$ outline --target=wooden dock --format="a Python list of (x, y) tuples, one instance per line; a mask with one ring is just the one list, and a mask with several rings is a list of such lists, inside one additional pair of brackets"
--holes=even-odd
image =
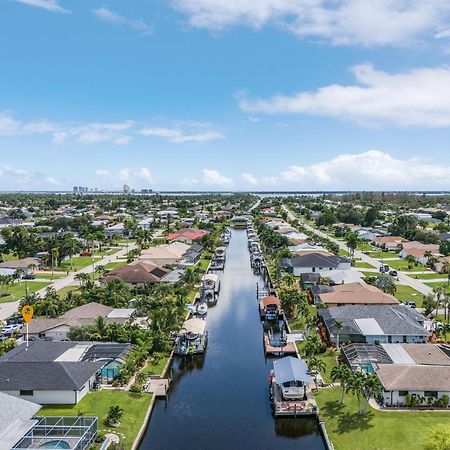
[(287, 400), (283, 399), (279, 386), (274, 382), (272, 382), (270, 388), (272, 399), (272, 404), (275, 416), (291, 416), (295, 417), (300, 416), (317, 416), (317, 405), (316, 403), (310, 387), (306, 388), (306, 398), (303, 400)]
[(156, 378), (151, 378), (145, 390), (147, 392), (152, 393), (156, 397), (166, 397), (169, 391), (170, 385), (170, 379)]
[(268, 335), (264, 335), (264, 348), (266, 355), (280, 356), (290, 354), (296, 355), (297, 353), (297, 349), (295, 343), (290, 342), (286, 343), (287, 344), (282, 347), (276, 347), (271, 345), (269, 341)]

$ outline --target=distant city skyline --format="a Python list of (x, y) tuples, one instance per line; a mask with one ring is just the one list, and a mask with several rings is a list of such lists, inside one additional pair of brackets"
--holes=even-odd
[(217, 191), (448, 190), (450, 175), (450, 3), (406, 0), (400, 4), (387, 0), (360, 2), (353, 0), (298, 2), (279, 0), (242, 1), (218, 0), (135, 0), (131, 2), (84, 0), (0, 0), (0, 33), (2, 57), (0, 92), (0, 190), (72, 190), (74, 185), (121, 191), (125, 184), (136, 190), (173, 191)]

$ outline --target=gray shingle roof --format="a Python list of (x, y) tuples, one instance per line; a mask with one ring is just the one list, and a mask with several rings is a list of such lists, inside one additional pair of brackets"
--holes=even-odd
[(318, 313), (322, 318), (330, 332), (334, 334), (336, 332), (334, 324), (335, 320), (343, 322), (344, 328), (340, 334), (361, 334), (354, 320), (355, 319), (374, 318), (386, 335), (414, 335), (425, 336), (429, 334), (418, 321), (424, 322), (425, 318), (422, 315), (413, 309), (400, 305), (345, 305), (343, 306), (335, 307), (318, 310)]
[(282, 267), (328, 267), (337, 268), (339, 264), (344, 262), (348, 262), (350, 261), (346, 258), (334, 255), (330, 256), (325, 255), (318, 253), (311, 253), (305, 255), (297, 256), (293, 258), (282, 258), (280, 262)]

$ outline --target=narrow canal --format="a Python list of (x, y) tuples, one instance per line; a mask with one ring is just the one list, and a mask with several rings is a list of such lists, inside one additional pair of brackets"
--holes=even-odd
[(270, 407), (267, 378), (272, 367), (272, 359), (265, 360), (262, 339), (262, 327), (259, 319), (256, 297), (256, 282), (262, 283), (262, 279), (254, 274), (250, 268), (246, 232), (242, 230), (233, 230), (231, 240), (227, 250), (225, 271), (221, 276), (221, 290), (217, 304), (209, 309), (207, 317), (207, 328), (209, 332), (209, 341), (205, 355), (199, 356), (188, 362), (177, 358), (172, 362), (173, 380), (169, 401), (158, 400), (140, 449), (186, 450), (229, 449), (297, 449), (320, 450), (325, 449), (316, 420), (308, 418), (294, 419), (274, 419)]

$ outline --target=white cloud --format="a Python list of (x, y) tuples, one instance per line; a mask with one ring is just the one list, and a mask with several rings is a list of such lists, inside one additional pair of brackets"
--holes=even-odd
[(387, 153), (375, 150), (371, 150), (357, 154), (341, 154), (329, 160), (309, 165), (292, 165), (280, 174), (279, 178), (281, 185), (288, 189), (299, 188), (310, 190), (321, 189), (373, 189), (382, 190), (405, 189), (447, 189), (450, 176), (450, 166), (442, 164), (424, 162), (418, 158), (402, 159), (395, 158)]
[(57, 0), (14, 0), (18, 3), (20, 3), (28, 5), (47, 10), (48, 11), (55, 13), (71, 13), (71, 11), (66, 9), (61, 6)]
[(203, 181), (206, 185), (213, 186), (217, 186), (228, 187), (233, 184), (233, 180), (221, 174), (217, 171), (213, 169), (206, 169), (206, 168), (202, 170), (203, 176)]
[(104, 169), (96, 169), (96, 172), (95, 170), (96, 175), (101, 177), (105, 177), (109, 176), (110, 172), (108, 170)]
[(61, 188), (63, 185), (62, 181), (58, 179), (37, 171), (33, 172), (25, 169), (17, 168), (7, 165), (0, 165), (0, 189), (15, 190), (41, 190), (52, 188)]
[(117, 178), (122, 181), (126, 181), (125, 182), (130, 180), (130, 170), (127, 168), (122, 168), (124, 169), (120, 169), (117, 174)]
[(146, 36), (152, 35), (152, 27), (141, 19), (137, 20), (132, 20), (125, 17), (121, 15), (116, 12), (104, 7), (92, 10), (96, 17), (101, 20), (112, 24), (128, 26)]
[(329, 41), (336, 45), (401, 45), (410, 44), (427, 37), (431, 37), (449, 24), (450, 4), (445, 0), (332, 0), (171, 0), (173, 7), (186, 15), (190, 24), (195, 27), (213, 30), (222, 30), (230, 27), (243, 25), (258, 29), (264, 26), (274, 24), (293, 33), (299, 37), (312, 38)]
[(253, 186), (255, 186), (259, 184), (259, 183), (258, 179), (251, 174), (252, 173), (245, 172), (243, 174), (242, 172), (242, 177), (245, 182)]
[(145, 123), (138, 123), (132, 120), (125, 120), (121, 122), (94, 122), (82, 124), (64, 123), (58, 123), (43, 119), (27, 122), (23, 122), (14, 118), (10, 113), (0, 111), (0, 136), (50, 135), (52, 144), (62, 144), (72, 141), (87, 145), (105, 143), (111, 143), (117, 145), (128, 145), (137, 136), (152, 136), (164, 138), (171, 142), (179, 144), (188, 143), (202, 143), (224, 138), (223, 134), (215, 129), (211, 124), (190, 121), (182, 122), (177, 122), (175, 126), (168, 127), (162, 126), (155, 127)]
[[(224, 137), (223, 133), (213, 130), (201, 130), (199, 131), (190, 129), (184, 130), (178, 127), (173, 128), (163, 127), (145, 127), (138, 132), (143, 136), (151, 136), (164, 138), (174, 143), (205, 142), (220, 139)], [(198, 125), (194, 128), (201, 128), (203, 127)]]
[(148, 183), (150, 183), (153, 181), (151, 173), (148, 168), (144, 167), (141, 167), (137, 174), (139, 178)]
[(421, 68), (402, 73), (393, 74), (376, 70), (369, 64), (362, 64), (351, 68), (358, 83), (354, 85), (329, 85), (312, 92), (299, 92), (291, 96), (276, 95), (267, 99), (250, 100), (242, 97), (239, 101), (240, 108), (247, 112), (302, 114), (317, 116), (325, 116), (347, 120), (368, 126), (390, 125), (405, 126), (446, 127), (450, 125), (450, 68)]

